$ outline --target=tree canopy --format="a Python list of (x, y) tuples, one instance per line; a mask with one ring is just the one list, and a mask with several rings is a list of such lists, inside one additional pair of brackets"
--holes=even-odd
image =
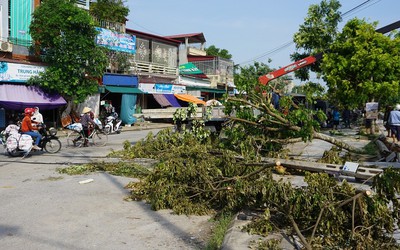
[(216, 46), (212, 45), (211, 46), (205, 49), (208, 56), (209, 55), (214, 56), (218, 56), (222, 58), (229, 59), (233, 58), (232, 57), (228, 50), (224, 49), (217, 48)]
[[(317, 54), (326, 51), (336, 38), (338, 31), (337, 26), (342, 19), (339, 10), (341, 6), (340, 2), (336, 0), (323, 0), (319, 5), (317, 4), (311, 5), (308, 10), (308, 15), (305, 17), (304, 22), (299, 28), (298, 32), (294, 34), (293, 40), (296, 46), (296, 51), (291, 55), (291, 59), (295, 61), (299, 60), (308, 56)], [(320, 72), (319, 63), (315, 63), (309, 67), (303, 68), (299, 70), (295, 71), (295, 76), (303, 80), (309, 80), (309, 70), (318, 73)]]
[(123, 0), (97, 0), (96, 2), (92, 2), (90, 5), (90, 13), (94, 16), (102, 20), (115, 22), (124, 23), (126, 22), (126, 19), (129, 13), (129, 8), (123, 4), (127, 1)]
[[(238, 89), (247, 92), (251, 92), (255, 89), (260, 87), (259, 85), (258, 77), (268, 74), (270, 72), (276, 70), (271, 68), (266, 64), (258, 62), (254, 62), (254, 64), (247, 66), (238, 68), (238, 74), (235, 74), (234, 78), (235, 85)], [(285, 75), (281, 77), (273, 80), (269, 82), (268, 87), (266, 87), (266, 91), (279, 91), (283, 93), (286, 92), (288, 85), (292, 80), (291, 76)]]
[(35, 9), (30, 27), (30, 32), (34, 42), (34, 50), (41, 53), (41, 58), (48, 66), (45, 72), (41, 73), (38, 77), (34, 77), (29, 80), (29, 83), (41, 86), (50, 90), (57, 91), (68, 100), (78, 103), (83, 101), (90, 95), (95, 94), (98, 90), (98, 84), (97, 79), (103, 75), (108, 61), (105, 53), (105, 49), (95, 45), (95, 39), (97, 32), (95, 29), (93, 18), (84, 10), (74, 5), (75, 1), (69, 0), (45, 0), (39, 7)]
[(339, 103), (355, 107), (359, 106), (363, 106), (366, 102), (374, 100), (384, 105), (388, 102), (398, 99), (399, 95), (400, 67), (400, 39), (384, 35), (375, 31), (376, 24), (369, 24), (363, 20), (353, 19), (347, 23), (338, 37), (330, 47), (330, 53), (326, 53), (323, 58), (321, 66), (324, 73), (324, 79), (329, 87), (328, 94), (331, 100), (335, 100)]

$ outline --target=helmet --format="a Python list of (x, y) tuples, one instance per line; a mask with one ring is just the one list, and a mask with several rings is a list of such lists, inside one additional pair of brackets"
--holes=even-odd
[(395, 110), (400, 110), (400, 104), (398, 104), (395, 106)]
[(30, 108), (25, 108), (24, 112), (26, 116), (27, 115), (33, 116), (32, 115), (34, 114), (35, 110), (36, 109)]

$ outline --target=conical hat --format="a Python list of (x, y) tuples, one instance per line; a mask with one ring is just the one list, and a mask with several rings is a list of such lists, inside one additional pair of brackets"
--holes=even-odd
[(83, 114), (87, 113), (91, 111), (91, 108), (87, 107), (85, 107), (82, 112)]

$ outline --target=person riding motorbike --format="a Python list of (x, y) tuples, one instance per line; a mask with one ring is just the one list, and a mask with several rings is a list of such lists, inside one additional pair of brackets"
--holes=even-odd
[(33, 126), (35, 131), (38, 131), (39, 130), (39, 126), (44, 123), (42, 114), (39, 111), (39, 107), (35, 107), (34, 109), (35, 111), (31, 118), (32, 123), (32, 127)]
[(33, 108), (25, 108), (24, 113), (25, 116), (24, 117), (21, 124), (21, 129), (20, 129), (22, 134), (27, 134), (31, 136), (35, 141), (34, 146), (33, 144), (33, 149), (37, 150), (41, 150), (42, 149), (38, 146), (40, 142), (42, 137), (39, 133), (34, 131), (35, 130), (32, 124), (31, 118), (35, 111)]

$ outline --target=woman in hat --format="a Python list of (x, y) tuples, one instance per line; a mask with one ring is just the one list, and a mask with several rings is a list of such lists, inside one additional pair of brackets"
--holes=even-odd
[(90, 129), (97, 125), (96, 124), (92, 118), (91, 115), (91, 108), (87, 107), (85, 107), (82, 112), (81, 121), (85, 137), (86, 137), (85, 140), (84, 146), (88, 146), (88, 141), (87, 137), (90, 135)]

